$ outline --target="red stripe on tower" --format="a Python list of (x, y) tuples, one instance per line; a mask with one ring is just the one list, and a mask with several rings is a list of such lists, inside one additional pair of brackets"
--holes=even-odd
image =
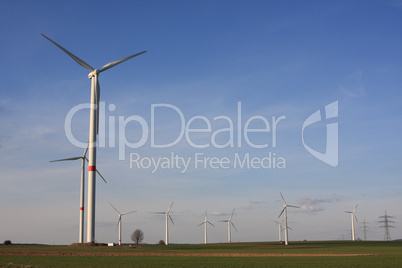
[(88, 169), (88, 171), (96, 171), (96, 166), (89, 166)]
[(84, 207), (80, 207), (80, 210), (84, 210)]

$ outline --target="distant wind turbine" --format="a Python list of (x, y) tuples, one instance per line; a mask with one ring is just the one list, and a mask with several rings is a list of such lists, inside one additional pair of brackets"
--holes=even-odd
[(205, 217), (203, 222), (198, 225), (199, 226), (203, 225), (204, 223), (204, 231), (205, 229), (204, 233), (205, 239), (204, 237), (205, 243), (206, 245), (207, 243), (207, 224), (209, 224), (213, 226), (215, 226), (212, 223), (207, 220), (207, 210), (205, 213)]
[(117, 229), (118, 226), (119, 230), (119, 245), (121, 245), (121, 231), (122, 223), (122, 219), (121, 219), (123, 215), (125, 215), (136, 212), (137, 211), (132, 211), (124, 213), (120, 213), (111, 203), (109, 203), (115, 211), (119, 214), (118, 221), (116, 229)]
[(90, 71), (88, 78), (92, 80), (91, 85), (91, 104), (90, 113), (89, 136), (89, 151), (88, 184), (88, 209), (87, 232), (87, 242), (95, 242), (95, 197), (96, 183), (95, 179), (96, 175), (95, 173), (96, 169), (96, 141), (99, 128), (99, 110), (100, 88), (98, 80), (98, 77), (100, 73), (113, 67), (121, 63), (146, 52), (146, 51), (141, 52), (104, 65), (101, 69), (95, 69), (85, 62), (58, 44), (43, 34), (41, 35), (51, 42), (67, 54), (80, 65)]
[(351, 214), (352, 228), (352, 240), (355, 241), (355, 233), (354, 224), (354, 220), (355, 218), (357, 223), (358, 221), (356, 215), (355, 217), (355, 212), (358, 205), (359, 204), (357, 204), (353, 211), (344, 211), (347, 213)]
[(288, 232), (287, 215), (287, 207), (290, 207), (299, 208), (298, 206), (288, 205), (287, 205), (283, 196), (280, 191), (280, 194), (284, 203), (283, 207), (284, 207), (282, 211), (278, 217), (278, 218), (284, 213), (285, 230), (285, 245), (288, 245)]
[(229, 219), (228, 220), (224, 220), (220, 222), (227, 222), (228, 224), (228, 243), (231, 243), (231, 226), (232, 224), (237, 233), (237, 230), (235, 226), (232, 221), (232, 219), (235, 209), (233, 209), (233, 211)]
[[(50, 161), (50, 162), (69, 161), (81, 159), (82, 160), (81, 169), (81, 179), (80, 200), (80, 214), (79, 233), (79, 243), (83, 243), (84, 237), (84, 210), (85, 192), (84, 194), (85, 188), (85, 161), (88, 161), (87, 157), (86, 159), (86, 155), (88, 148), (88, 144), (85, 149), (84, 154), (81, 156), (69, 158)], [(98, 170), (96, 170), (96, 171), (101, 178), (102, 178), (105, 183), (107, 183), (106, 181)]]
[(165, 242), (167, 246), (169, 243), (168, 237), (169, 239), (168, 232), (168, 219), (169, 217), (173, 225), (174, 223), (169, 213), (174, 203), (174, 200), (171, 205), (167, 211), (165, 212), (154, 212), (157, 214), (164, 214), (166, 217), (166, 234), (165, 236), (166, 240)]
[(271, 221), (276, 222), (274, 223), (278, 224), (279, 230), (279, 242), (282, 242), (282, 237), (281, 235), (282, 231), (282, 223), (285, 221), (283, 220), (280, 222), (278, 222), (274, 220)]

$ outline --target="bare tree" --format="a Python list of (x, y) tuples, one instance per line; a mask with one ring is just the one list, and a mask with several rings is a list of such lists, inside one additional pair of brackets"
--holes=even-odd
[(140, 229), (136, 229), (131, 236), (131, 240), (135, 243), (136, 243), (136, 247), (138, 248), (138, 244), (144, 239), (144, 234)]

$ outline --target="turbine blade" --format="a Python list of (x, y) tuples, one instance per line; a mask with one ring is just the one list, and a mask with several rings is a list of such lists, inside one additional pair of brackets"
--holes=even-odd
[(357, 209), (358, 203), (353, 211), (354, 213), (356, 209)]
[(354, 212), (348, 211), (343, 211), (346, 213), (352, 213)]
[(138, 211), (129, 211), (131, 212), (127, 212), (120, 215), (125, 215), (137, 212)]
[(357, 217), (355, 215), (356, 222), (358, 223)]
[(102, 178), (105, 183), (107, 183), (107, 182), (104, 178), (100, 173), (97, 168), (96, 170), (97, 174)]
[(287, 207), (290, 207), (299, 208), (301, 207), (291, 205), (287, 205)]
[(166, 214), (166, 212), (153, 212), (156, 214)]
[(123, 58), (119, 60), (117, 60), (113, 62), (109, 63), (105, 65), (100, 69), (99, 68), (99, 73), (111, 68), (119, 64), (132, 58), (142, 54), (148, 51), (142, 51), (144, 52), (137, 53), (133, 55)]
[(120, 215), (120, 213), (109, 201), (109, 203), (116, 212)]
[(206, 222), (203, 222), (198, 225), (199, 226), (200, 226), (204, 224)]
[(173, 225), (174, 223), (171, 216), (169, 215), (168, 215), (172, 223)]
[(82, 157), (71, 157), (73, 158), (69, 158), (54, 160), (48, 162), (55, 162), (64, 161), (68, 161), (82, 159)]
[(282, 211), (279, 215), (278, 218), (282, 215), (286, 208), (285, 206)]
[[(107, 181), (105, 179), (98, 170), (96, 167), (96, 171), (98, 175), (102, 178), (105, 183), (107, 183)], [(85, 160), (89, 163), (89, 161), (85, 156)]]
[(86, 155), (88, 150), (89, 144), (89, 140), (88, 142), (83, 155), (83, 156), (81, 157), (86, 158)]
[(293, 231), (294, 230), (290, 227), (287, 228)]
[(233, 223), (232, 221), (231, 223), (232, 225), (236, 231), (237, 232), (238, 232), (234, 224)]
[(229, 219), (230, 222), (232, 218), (235, 210), (234, 208), (233, 211)]
[(208, 221), (205, 222), (208, 223), (213, 226), (215, 227), (215, 225)]
[(277, 224), (282, 224), (274, 220), (272, 220), (273, 222)]
[(117, 231), (119, 226), (120, 220), (121, 222), (121, 217), (119, 217), (116, 228), (115, 232), (116, 231)]
[(280, 193), (280, 194), (285, 205), (286, 205), (285, 199), (284, 198), (281, 192)]
[(169, 212), (171, 209), (174, 203), (174, 200), (171, 205), (167, 211), (166, 213), (170, 213)]
[(94, 68), (93, 68), (85, 62), (79, 58), (77, 57), (73, 54), (58, 44), (43, 34), (40, 34), (47, 39), (62, 50), (78, 63), (78, 64), (87, 69), (91, 71), (94, 71)]

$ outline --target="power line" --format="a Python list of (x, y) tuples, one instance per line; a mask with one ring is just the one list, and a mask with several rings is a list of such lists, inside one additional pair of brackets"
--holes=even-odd
[(366, 242), (367, 238), (367, 231), (368, 227), (366, 226), (366, 222), (364, 218), (363, 225), (364, 235), (364, 239)]
[(377, 222), (385, 224), (381, 226), (379, 226), (385, 228), (385, 232), (384, 239), (385, 241), (389, 241), (391, 240), (390, 231), (389, 233), (389, 228), (394, 228), (395, 226), (389, 224), (396, 223), (392, 220), (389, 219), (395, 218), (394, 217), (387, 215), (386, 211), (385, 209), (385, 214), (384, 216), (380, 216), (379, 219), (382, 219)]

